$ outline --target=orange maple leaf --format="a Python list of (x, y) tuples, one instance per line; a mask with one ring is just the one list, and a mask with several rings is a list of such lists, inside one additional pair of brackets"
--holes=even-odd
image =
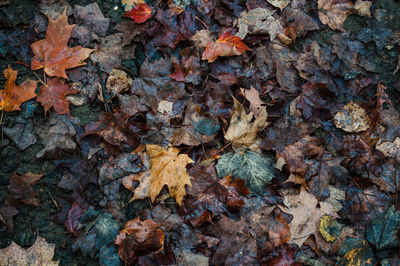
[(204, 51), (202, 55), (202, 60), (208, 60), (208, 62), (213, 62), (219, 56), (227, 56), (240, 55), (251, 49), (245, 45), (242, 41), (240, 37), (234, 36), (229, 32), (225, 32), (216, 42), (210, 42), (206, 45), (206, 49)]
[(18, 86), (15, 83), (17, 76), (18, 71), (12, 69), (9, 65), (8, 68), (3, 71), (3, 75), (7, 80), (5, 84), (5, 90), (0, 90), (0, 110), (11, 111), (20, 110), (20, 105), (24, 102), (29, 100), (35, 97), (36, 95), (35, 91), (37, 87), (37, 82), (29, 79), (25, 80), (22, 84)]
[(95, 49), (82, 48), (81, 46), (78, 46), (71, 48), (67, 46), (68, 40), (69, 40), (73, 29), (75, 25), (68, 25), (68, 19), (65, 9), (64, 13), (54, 20), (49, 17), (49, 23), (45, 39), (40, 40), (32, 44), (31, 47), (35, 55), (32, 60), (31, 67), (32, 70), (36, 70), (44, 68), (45, 73), (51, 77), (55, 76), (68, 79), (65, 70), (83, 65), (85, 65), (84, 61)]
[(45, 113), (53, 106), (54, 110), (59, 114), (69, 114), (69, 101), (64, 97), (67, 95), (75, 94), (80, 91), (73, 89), (70, 85), (66, 83), (62, 80), (58, 78), (54, 78), (49, 80), (47, 84), (40, 87), (40, 93), (37, 99), (42, 105), (44, 107)]
[(137, 23), (142, 23), (149, 19), (150, 18), (152, 13), (152, 9), (145, 3), (137, 3), (132, 9), (125, 14), (125, 16), (131, 18)]
[(129, 175), (123, 179), (123, 183), (126, 188), (132, 190), (132, 181), (136, 180), (140, 182), (139, 186), (134, 191), (134, 197), (130, 200), (141, 199), (150, 197), (153, 203), (158, 196), (164, 185), (168, 186), (170, 196), (175, 198), (177, 203), (181, 205), (183, 197), (186, 196), (185, 185), (191, 186), (190, 177), (186, 171), (186, 165), (193, 162), (187, 155), (183, 154), (178, 155), (180, 149), (173, 147), (171, 147), (167, 150), (157, 145), (146, 145), (147, 155), (149, 155), (151, 167), (149, 171), (142, 173)]

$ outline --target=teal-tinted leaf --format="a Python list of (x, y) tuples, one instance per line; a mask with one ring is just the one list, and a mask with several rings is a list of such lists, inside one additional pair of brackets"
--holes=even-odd
[(211, 136), (215, 134), (220, 128), (220, 126), (218, 122), (214, 120), (205, 118), (207, 119), (202, 119), (198, 121), (195, 125), (195, 130), (201, 134), (204, 135)]
[(367, 240), (372, 244), (378, 249), (382, 249), (392, 247), (396, 247), (398, 243), (397, 233), (400, 228), (400, 216), (397, 210), (393, 206), (387, 210), (383, 215), (379, 215), (374, 219), (371, 222), (367, 227)]
[(99, 255), (99, 260), (100, 266), (120, 266), (121, 264), (118, 254), (118, 250), (114, 244), (109, 244), (111, 245), (103, 245), (100, 250)]
[(98, 219), (94, 226), (93, 231), (95, 232), (96, 236), (96, 248), (99, 248), (104, 245), (114, 242), (115, 238), (119, 233), (120, 225), (119, 223), (110, 213), (104, 212)]
[(245, 180), (246, 184), (253, 193), (261, 194), (265, 192), (266, 187), (274, 176), (274, 161), (272, 157), (265, 155), (261, 155), (257, 153), (249, 151), (245, 151), (243, 156), (237, 153), (227, 153), (221, 156), (216, 167), (219, 177), (222, 178), (228, 175), (232, 175), (233, 178), (240, 178)]
[[(343, 255), (343, 256), (339, 258), (337, 265), (342, 266), (350, 266), (354, 265), (373, 266), (375, 261), (374, 260), (374, 254), (370, 246), (369, 246), (367, 241), (363, 241), (359, 239), (347, 239), (345, 245), (347, 245), (350, 250)], [(355, 244), (355, 245), (351, 247), (351, 243)]]

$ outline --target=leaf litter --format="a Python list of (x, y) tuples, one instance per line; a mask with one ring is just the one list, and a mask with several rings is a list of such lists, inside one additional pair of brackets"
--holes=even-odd
[(0, 171), (0, 264), (67, 265), (301, 265), (397, 265), (399, 260), (399, 204), (400, 176), (399, 159), (400, 119), (397, 106), (399, 83), (398, 69), (400, 25), (396, 21), (400, 7), (396, 1), (277, 1), (177, 1), (145, 2), (141, 0), (110, 0), (91, 3), (68, 0), (37, 1), (0, 1), (6, 17), (0, 21), (0, 65), (4, 75), (0, 80), (1, 131), (0, 152), (2, 163)]

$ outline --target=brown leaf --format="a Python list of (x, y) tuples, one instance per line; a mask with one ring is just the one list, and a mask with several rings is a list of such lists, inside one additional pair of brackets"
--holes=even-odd
[(15, 173), (10, 178), (10, 183), (8, 186), (9, 191), (15, 198), (28, 205), (39, 206), (40, 203), (39, 194), (33, 190), (33, 185), (42, 178), (45, 174), (33, 174), (29, 172), (21, 176)]
[(216, 42), (210, 42), (206, 45), (206, 49), (204, 51), (202, 55), (202, 60), (208, 60), (208, 62), (214, 62), (217, 57), (222, 56), (229, 56), (240, 55), (249, 50), (250, 50), (242, 41), (240, 37), (234, 36), (229, 32), (225, 32)]
[(0, 208), (0, 221), (2, 221), (6, 226), (9, 232), (13, 233), (14, 232), (14, 228), (13, 217), (18, 214), (18, 210), (13, 206), (8, 203), (7, 203), (1, 207)]
[(336, 30), (344, 31), (343, 24), (347, 17), (348, 16), (353, 13), (353, 5), (352, 1), (348, 0), (341, 1), (331, 0), (318, 0), (318, 14), (320, 19), (323, 24), (327, 24), (331, 29)]
[(252, 113), (253, 111), (253, 113), (255, 117), (259, 116), (262, 112), (263, 108), (263, 105), (265, 105), (265, 101), (264, 103), (260, 98), (259, 92), (254, 88), (255, 87), (250, 86), (250, 90), (243, 90), (245, 89), (241, 88), (241, 93), (243, 93), (246, 99), (250, 102), (250, 106), (249, 108)]
[(252, 112), (247, 115), (244, 106), (234, 98), (234, 109), (231, 113), (231, 119), (228, 130), (225, 134), (224, 138), (233, 143), (233, 148), (248, 148), (255, 151), (259, 150), (259, 145), (262, 140), (258, 137), (257, 133), (262, 130), (268, 125), (267, 118), (268, 115), (265, 106), (262, 110), (259, 116), (255, 118), (254, 122), (252, 122), (254, 116)]
[(19, 246), (13, 241), (7, 248), (0, 249), (0, 265), (20, 265), (43, 266), (55, 266), (60, 263), (52, 260), (54, 254), (55, 244), (51, 244), (47, 243), (45, 239), (39, 236), (38, 236), (35, 242), (30, 248), (24, 249)]
[[(293, 219), (289, 225), (290, 229), (291, 239), (288, 243), (293, 243), (301, 247), (310, 235), (314, 234), (319, 234), (319, 226), (320, 220), (323, 215), (329, 215), (335, 218), (339, 217), (338, 216), (331, 205), (325, 202), (319, 202), (314, 196), (302, 188), (299, 195), (287, 195), (284, 199), (284, 204), (288, 207), (285, 207), (278, 205), (281, 210), (289, 214), (293, 215)], [(320, 208), (316, 207), (319, 203)]]
[(364, 109), (355, 103), (351, 102), (344, 106), (343, 110), (335, 114), (334, 119), (335, 126), (347, 132), (359, 132), (368, 130), (371, 124), (370, 118)]
[(64, 13), (54, 20), (49, 17), (49, 23), (45, 39), (40, 40), (32, 44), (31, 47), (35, 55), (32, 60), (31, 67), (32, 70), (36, 70), (44, 68), (45, 73), (51, 77), (55, 76), (67, 79), (69, 79), (65, 72), (66, 69), (74, 68), (85, 64), (83, 61), (94, 51), (93, 49), (83, 48), (80, 45), (73, 48), (68, 47), (67, 44), (70, 38), (73, 29), (75, 25), (68, 25), (68, 19), (65, 9)]
[(52, 106), (58, 114), (70, 114), (69, 110), (69, 106), (70, 102), (65, 98), (65, 96), (78, 93), (78, 90), (72, 88), (69, 84), (62, 80), (58, 78), (54, 78), (48, 80), (47, 84), (40, 86), (40, 93), (36, 99), (41, 103), (44, 108), (46, 114)]
[(185, 185), (191, 186), (190, 178), (186, 170), (186, 165), (193, 162), (187, 155), (183, 154), (178, 155), (179, 153), (179, 148), (172, 147), (165, 149), (157, 145), (146, 145), (147, 154), (150, 159), (150, 170), (146, 172), (124, 178), (123, 183), (125, 187), (130, 188), (128, 184), (132, 182), (132, 180), (136, 180), (140, 182), (139, 186), (134, 191), (134, 196), (131, 201), (148, 197), (154, 202), (165, 184), (168, 186), (170, 196), (175, 198), (177, 203), (181, 205), (183, 197), (186, 195), (185, 189)]
[(17, 76), (18, 71), (14, 70), (9, 66), (3, 71), (3, 75), (7, 80), (5, 84), (5, 90), (0, 90), (0, 110), (3, 110), (7, 112), (11, 111), (20, 110), (20, 105), (24, 102), (29, 100), (35, 97), (36, 95), (35, 91), (37, 87), (37, 81), (33, 81), (29, 79), (25, 80), (22, 84), (18, 86), (15, 83)]
[(120, 259), (128, 265), (135, 265), (138, 259), (138, 257), (146, 255), (153, 252), (156, 252), (163, 249), (164, 245), (164, 233), (159, 229), (159, 225), (151, 220), (142, 221), (138, 218), (128, 221), (125, 225), (125, 227), (115, 239), (115, 244), (119, 246), (119, 251), (118, 251)]

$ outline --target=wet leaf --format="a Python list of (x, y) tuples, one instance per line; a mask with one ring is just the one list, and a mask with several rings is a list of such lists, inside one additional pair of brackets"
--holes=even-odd
[(353, 11), (353, 5), (352, 1), (346, 1), (324, 0), (318, 0), (318, 10), (319, 10), (318, 14), (320, 19), (323, 24), (327, 24), (331, 29), (344, 31), (343, 24), (346, 19)]
[(29, 172), (22, 175), (15, 173), (10, 177), (10, 183), (8, 187), (9, 192), (17, 199), (23, 203), (28, 205), (39, 206), (40, 203), (39, 194), (34, 191), (33, 188), (34, 184), (42, 178), (46, 174), (33, 174)]
[(139, 186), (134, 191), (134, 195), (131, 201), (148, 197), (149, 197), (153, 203), (165, 185), (168, 185), (170, 196), (175, 198), (177, 203), (181, 205), (183, 197), (186, 196), (185, 185), (191, 186), (190, 178), (186, 170), (186, 165), (193, 162), (186, 154), (179, 154), (179, 148), (172, 147), (165, 149), (157, 145), (146, 145), (146, 152), (149, 157), (150, 163), (150, 170), (146, 172), (135, 175), (131, 175), (125, 178), (124, 177), (123, 185), (129, 189), (133, 189), (130, 184), (134, 179), (140, 182)]
[(17, 76), (18, 71), (14, 70), (9, 66), (3, 71), (3, 75), (7, 80), (5, 84), (5, 89), (0, 91), (0, 110), (3, 110), (7, 112), (11, 111), (20, 110), (20, 105), (24, 102), (30, 100), (36, 96), (37, 81), (33, 81), (29, 79), (25, 80), (22, 84), (18, 86), (15, 83)]
[(355, 103), (351, 102), (345, 106), (344, 106), (343, 110), (335, 114), (334, 118), (335, 126), (347, 132), (357, 132), (366, 131), (370, 126), (371, 122), (369, 117), (365, 110)]
[(0, 249), (0, 265), (20, 265), (43, 266), (52, 266), (59, 265), (58, 260), (57, 262), (53, 261), (54, 250), (56, 245), (47, 243), (45, 239), (39, 236), (38, 235), (35, 242), (30, 248), (24, 249), (19, 246), (14, 242), (13, 242), (7, 247), (3, 249)]
[(152, 13), (152, 9), (145, 3), (136, 3), (132, 9), (125, 14), (126, 17), (131, 18), (137, 23), (142, 23), (149, 19), (151, 17)]
[(217, 171), (220, 178), (222, 178), (228, 175), (232, 175), (233, 178), (239, 178), (245, 180), (246, 184), (250, 189), (253, 193), (263, 194), (266, 189), (266, 185), (269, 184), (274, 176), (274, 161), (270, 156), (264, 155), (249, 151), (245, 151), (243, 155), (236, 153), (232, 152), (223, 154), (219, 160), (216, 166)]
[(234, 36), (229, 32), (225, 32), (217, 41), (207, 43), (206, 47), (202, 55), (202, 60), (208, 60), (209, 63), (213, 62), (220, 56), (224, 57), (229, 56), (240, 55), (249, 50), (250, 50), (242, 41), (240, 37)]
[(341, 230), (343, 226), (337, 222), (334, 218), (328, 215), (324, 215), (320, 220), (319, 229), (319, 231), (323, 238), (328, 242), (333, 242), (340, 234)]
[(40, 93), (36, 99), (41, 103), (44, 108), (46, 114), (52, 106), (58, 114), (69, 114), (69, 106), (70, 102), (64, 96), (75, 94), (79, 92), (78, 90), (72, 88), (69, 84), (62, 80), (58, 78), (54, 78), (48, 80), (47, 84), (40, 86)]
[(74, 25), (68, 25), (68, 18), (66, 14), (66, 9), (64, 13), (54, 20), (49, 17), (49, 23), (45, 39), (40, 40), (32, 44), (31, 47), (35, 55), (32, 60), (31, 67), (32, 70), (44, 69), (45, 73), (51, 77), (55, 76), (62, 78), (69, 79), (65, 72), (66, 69), (74, 68), (80, 66), (85, 65), (84, 61), (94, 50), (78, 46), (71, 48), (67, 46), (68, 41), (69, 41)]

